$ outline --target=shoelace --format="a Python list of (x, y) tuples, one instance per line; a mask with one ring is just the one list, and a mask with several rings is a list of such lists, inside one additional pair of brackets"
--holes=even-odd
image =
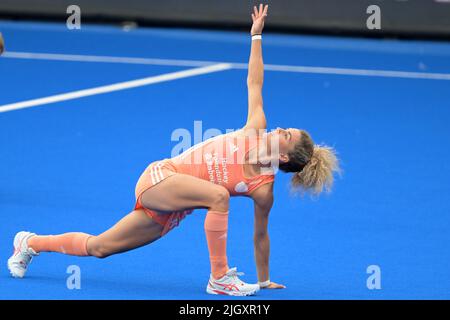
[(237, 268), (233, 268), (229, 270), (228, 275), (232, 277), (235, 280), (239, 280), (240, 284), (241, 283), (243, 282), (237, 277), (239, 276), (243, 276), (244, 274), (243, 272), (239, 272), (238, 273)]

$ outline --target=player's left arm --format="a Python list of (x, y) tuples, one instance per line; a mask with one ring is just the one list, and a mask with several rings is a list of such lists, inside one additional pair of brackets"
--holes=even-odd
[[(252, 198), (254, 202), (254, 251), (257, 269), (258, 279), (260, 283), (270, 280), (269, 271), (270, 241), (268, 231), (268, 226), (269, 214), (273, 204), (274, 199), (273, 194), (273, 183), (269, 183), (261, 186), (252, 193)], [(270, 283), (264, 288), (273, 289), (285, 288), (285, 286), (270, 281)]]
[[(247, 84), (248, 92), (248, 113), (246, 125), (244, 127), (245, 130), (257, 130), (266, 128), (266, 119), (263, 107), (263, 100), (262, 93), (264, 73), (264, 68), (262, 52), (262, 42), (259, 38), (254, 40), (252, 40), (248, 68)], [(251, 35), (261, 35), (264, 27), (264, 22), (267, 15), (268, 5), (264, 6), (261, 4), (258, 10), (255, 5), (252, 17), (253, 22), (251, 30)]]

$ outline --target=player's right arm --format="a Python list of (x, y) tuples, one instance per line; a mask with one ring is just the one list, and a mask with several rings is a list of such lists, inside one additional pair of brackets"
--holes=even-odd
[(264, 288), (271, 289), (281, 289), (286, 287), (283, 285), (270, 281), (269, 272), (270, 241), (268, 231), (269, 214), (274, 202), (273, 191), (273, 182), (261, 186), (254, 191), (251, 196), (254, 202), (254, 252), (256, 263), (258, 278), (258, 282), (262, 283), (264, 282), (268, 282)]

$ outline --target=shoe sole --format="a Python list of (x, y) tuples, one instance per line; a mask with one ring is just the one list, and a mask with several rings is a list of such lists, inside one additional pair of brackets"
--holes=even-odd
[(219, 295), (238, 296), (248, 296), (255, 295), (259, 290), (260, 289), (256, 289), (252, 291), (247, 292), (229, 291), (224, 291), (213, 289), (208, 286), (206, 290), (206, 291), (208, 294)]

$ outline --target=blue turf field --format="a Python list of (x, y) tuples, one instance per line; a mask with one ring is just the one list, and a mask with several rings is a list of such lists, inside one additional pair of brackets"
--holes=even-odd
[[(362, 39), (266, 34), (263, 38), (265, 63), (275, 65), (325, 67), (313, 73), (290, 67), (285, 71), (265, 71), (264, 100), (269, 129), (279, 127), (297, 127), (307, 129), (316, 141), (332, 145), (338, 150), (344, 171), (342, 178), (337, 180), (333, 193), (317, 200), (291, 198), (288, 194), (289, 175), (278, 174), (269, 230), (271, 239), (271, 280), (287, 285), (286, 290), (262, 291), (253, 299), (450, 299), (450, 203), (450, 43)], [(176, 142), (171, 141), (171, 133), (179, 127), (193, 131), (194, 121), (201, 120), (204, 128), (235, 129), (244, 124), (247, 110), (246, 69), (233, 69), (29, 108), (0, 113), (0, 299), (221, 299), (205, 293), (209, 270), (208, 254), (203, 229), (204, 210), (196, 211), (166, 237), (146, 247), (103, 260), (65, 256), (60, 254), (42, 254), (33, 261), (26, 278), (21, 280), (11, 279), (5, 264), (12, 251), (12, 239), (17, 231), (28, 230), (41, 234), (53, 234), (76, 231), (98, 234), (111, 226), (131, 210), (134, 204), (134, 186), (143, 169), (152, 161), (168, 157)], [(9, 54), (0, 58), (0, 112), (3, 105), (194, 68), (183, 65), (93, 62), (30, 58), (22, 60), (17, 53), (39, 53), (247, 63), (251, 43), (247, 33), (172, 29), (140, 29), (127, 32), (115, 27), (86, 26), (80, 31), (68, 31), (63, 24), (4, 22), (0, 23)], [(252, 237), (254, 208), (247, 198), (233, 198), (231, 202), (228, 251), (230, 265), (246, 273), (244, 280), (256, 282)], [(66, 289), (67, 267), (78, 264), (82, 274), (80, 291)], [(368, 265), (378, 265), (381, 269), (381, 290), (367, 290)], [(402, 71), (389, 76), (351, 75), (352, 69)], [(441, 74), (435, 79), (420, 78), (430, 74)], [(340, 75), (335, 68), (344, 68)]]

